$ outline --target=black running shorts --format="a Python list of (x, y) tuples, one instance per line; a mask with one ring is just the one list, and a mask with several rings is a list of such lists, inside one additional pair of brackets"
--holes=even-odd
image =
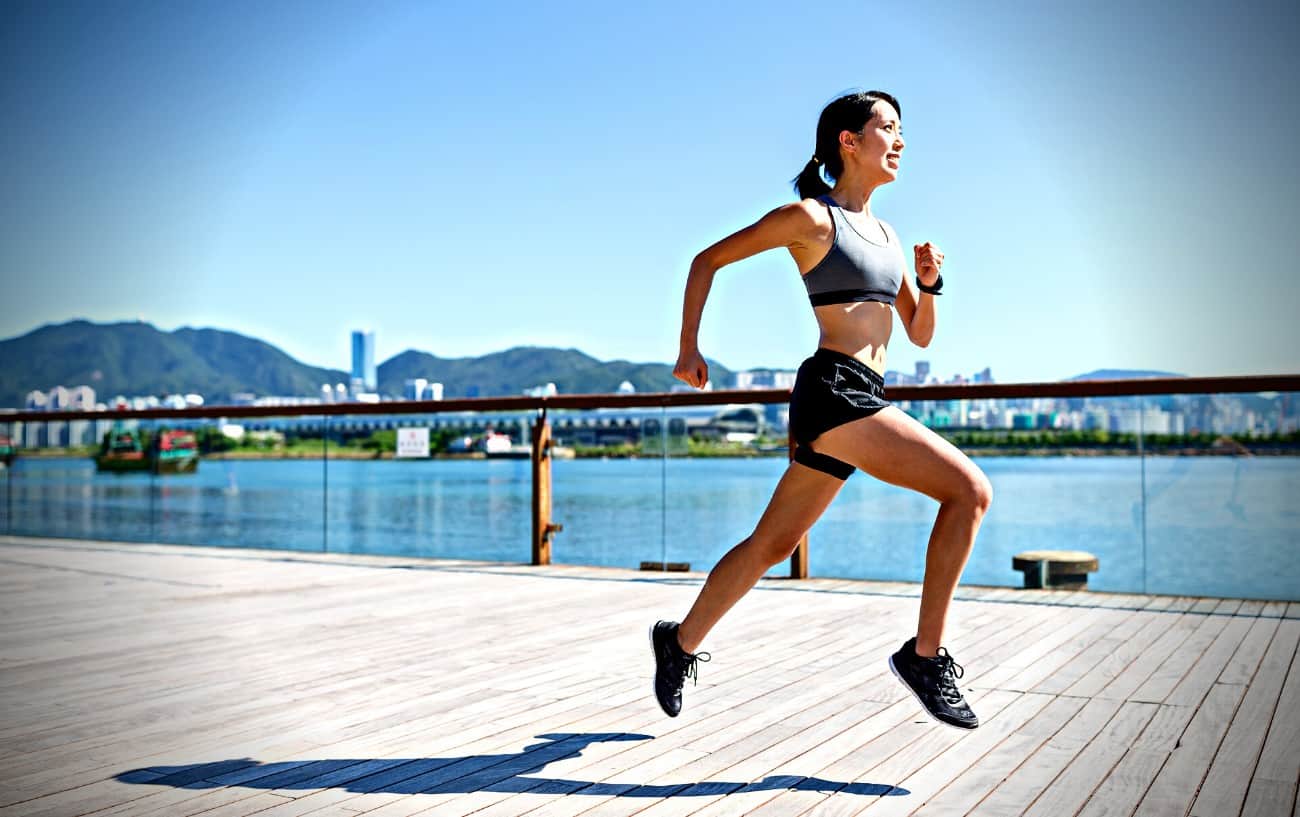
[(798, 369), (789, 404), (789, 434), (796, 444), (794, 460), (843, 480), (853, 473), (854, 467), (830, 456), (813, 451), (810, 444), (825, 431), (862, 417), (870, 416), (891, 405), (885, 398), (883, 377), (864, 363), (849, 355), (820, 346)]

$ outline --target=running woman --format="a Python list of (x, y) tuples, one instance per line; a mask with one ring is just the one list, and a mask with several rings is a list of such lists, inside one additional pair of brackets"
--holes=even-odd
[(801, 201), (780, 207), (701, 252), (692, 263), (686, 285), (679, 355), (673, 376), (699, 389), (708, 382), (708, 369), (697, 343), (699, 321), (715, 274), (721, 267), (770, 249), (786, 247), (802, 276), (820, 329), (819, 348), (799, 366), (789, 405), (789, 428), (796, 452), (752, 534), (729, 551), (714, 568), (682, 622), (660, 621), (650, 629), (656, 665), (654, 688), (659, 704), (670, 717), (680, 714), (685, 677), (697, 678), (697, 663), (710, 658), (696, 649), (716, 623), (772, 567), (788, 558), (801, 538), (826, 509), (855, 468), (881, 480), (921, 492), (941, 503), (928, 543), (917, 631), (887, 661), (892, 671), (936, 721), (960, 729), (974, 729), (979, 723), (956, 684), (964, 671), (941, 644), (950, 603), (993, 493), (986, 475), (957, 448), (884, 399), (883, 375), (895, 310), (909, 339), (920, 348), (929, 345), (935, 329), (935, 300), (942, 288), (943, 253), (931, 243), (913, 245), (915, 283), (905, 275), (905, 257), (894, 229), (871, 213), (870, 198), (878, 187), (896, 180), (904, 147), (899, 102), (886, 92), (871, 91), (845, 95), (827, 104), (818, 121), (814, 155), (794, 182)]

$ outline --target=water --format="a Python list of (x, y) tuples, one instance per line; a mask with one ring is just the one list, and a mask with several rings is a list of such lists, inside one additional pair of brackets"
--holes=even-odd
[[(0, 474), (0, 530), (27, 535), (525, 562), (530, 558), (530, 464), (527, 460), (416, 461), (205, 460), (195, 476), (97, 475), (90, 460), (29, 458)], [(994, 486), (994, 502), (961, 580), (968, 584), (1019, 586), (1022, 575), (1010, 569), (1013, 554), (1041, 548), (1087, 550), (1100, 557), (1101, 568), (1089, 581), (1098, 590), (1300, 600), (1300, 458), (1148, 457), (1144, 464), (1136, 457), (977, 458)], [(552, 545), (555, 562), (634, 567), (644, 560), (684, 561), (703, 571), (752, 531), (785, 467), (784, 461), (774, 459), (564, 460), (554, 461), (554, 519), (565, 526)], [(927, 540), (938, 504), (928, 498), (857, 473), (809, 533), (812, 575), (911, 581), (922, 578)]]

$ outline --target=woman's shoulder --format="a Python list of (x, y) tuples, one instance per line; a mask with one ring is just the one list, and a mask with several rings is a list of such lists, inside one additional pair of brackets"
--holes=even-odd
[(779, 219), (802, 231), (821, 231), (831, 225), (831, 218), (827, 206), (816, 198), (806, 198), (799, 201), (793, 202), (779, 206), (770, 212), (769, 216)]

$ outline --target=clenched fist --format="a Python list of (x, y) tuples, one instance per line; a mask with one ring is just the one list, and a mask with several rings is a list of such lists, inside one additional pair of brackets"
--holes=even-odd
[(933, 286), (939, 276), (943, 262), (944, 256), (942, 252), (929, 241), (924, 244), (914, 245), (916, 274), (918, 281), (926, 286)]
[(708, 365), (704, 359), (697, 350), (682, 350), (673, 372), (674, 377), (698, 389), (702, 389), (708, 381)]

